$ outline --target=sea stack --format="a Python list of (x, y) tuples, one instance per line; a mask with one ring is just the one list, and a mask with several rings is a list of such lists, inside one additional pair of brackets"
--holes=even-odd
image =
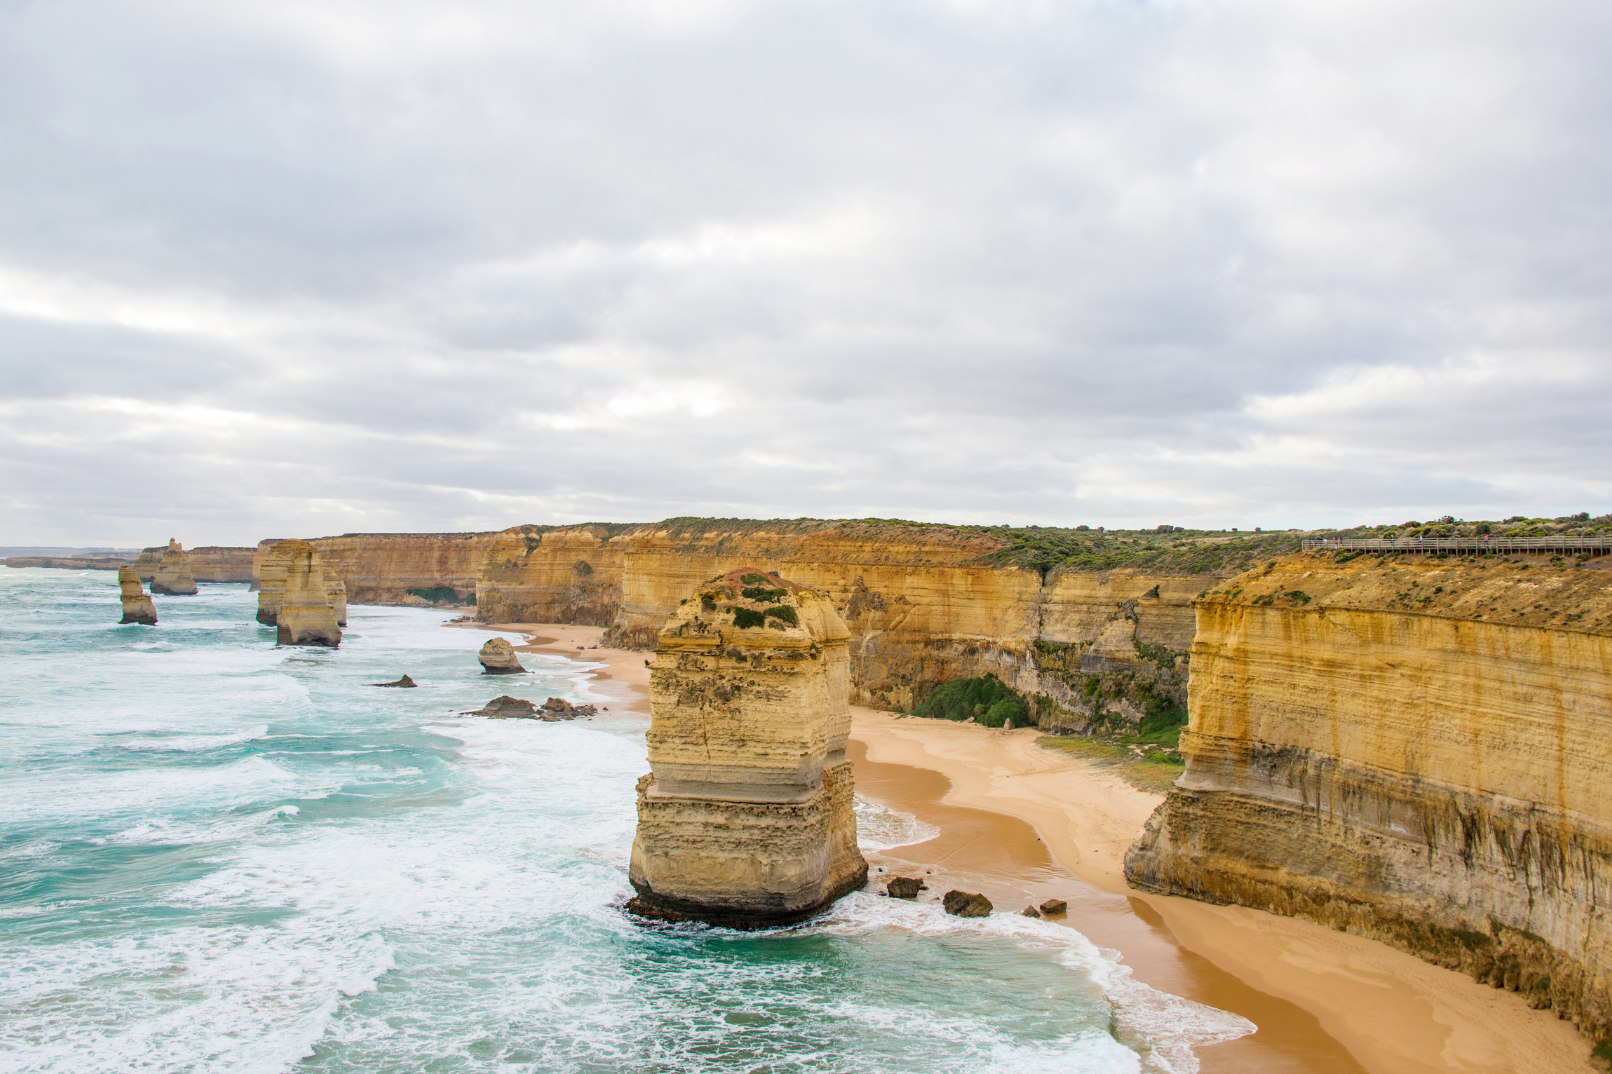
[(638, 784), (638, 828), (631, 855), (630, 880), (637, 893), (628, 908), (643, 916), (747, 928), (784, 924), (807, 917), (863, 883), (868, 869), (856, 845), (852, 768), (844, 753), (850, 725), (848, 629), (825, 596), (773, 574), (741, 568), (712, 580), (681, 604), (658, 635), (659, 648), (651, 670), (650, 772)]
[(277, 643), (283, 645), (318, 645), (336, 647), (340, 644), (341, 632), (325, 581), (318, 553), (307, 541), (287, 540), (276, 546), (277, 557), (284, 560), (284, 586), (276, 616)]
[(144, 590), (137, 571), (133, 567), (125, 566), (118, 569), (118, 577), (122, 610), (120, 625), (127, 624), (157, 625), (157, 617), (152, 599)]
[(338, 578), (334, 578), (327, 570), (325, 583), (327, 595), (333, 608), (338, 626), (345, 628), (347, 624), (347, 600), (345, 582)]
[(171, 538), (166, 547), (162, 550), (159, 562), (151, 584), (151, 593), (166, 595), (197, 595), (198, 589), (189, 562), (189, 557), (177, 540)]
[(280, 550), (285, 541), (275, 543), (266, 553), (258, 572), (257, 583), (259, 592), (256, 619), (263, 626), (277, 626), (279, 608), (284, 592), (288, 558)]
[(523, 673), (527, 670), (520, 664), (512, 645), (506, 638), (496, 637), (485, 642), (479, 653), (479, 660), (486, 674), (508, 674)]

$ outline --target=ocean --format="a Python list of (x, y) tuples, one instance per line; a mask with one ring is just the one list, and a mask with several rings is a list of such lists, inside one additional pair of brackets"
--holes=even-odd
[[(645, 717), (604, 712), (592, 720), (552, 723), (457, 716), (499, 694), (610, 704), (590, 693), (586, 661), (522, 653), (532, 676), (483, 677), (475, 656), (487, 632), (442, 627), (449, 612), (355, 605), (339, 650), (277, 648), (245, 585), (204, 585), (198, 597), (157, 597), (158, 627), (121, 626), (114, 573), (0, 568), (0, 1071), (44, 1072), (668, 1072), (1182, 1072), (1196, 1069), (1193, 1045), (1247, 1033), (1244, 1020), (1147, 988), (1073, 929), (1003, 913), (984, 921), (949, 918), (936, 906), (856, 893), (805, 925), (758, 933), (642, 924), (623, 914), (637, 777), (646, 771)], [(924, 838), (917, 819), (861, 802), (865, 846)], [(420, 689), (374, 688), (407, 672)]]

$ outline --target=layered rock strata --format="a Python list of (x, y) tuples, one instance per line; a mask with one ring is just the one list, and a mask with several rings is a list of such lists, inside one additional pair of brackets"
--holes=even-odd
[(154, 577), (150, 584), (152, 593), (166, 595), (194, 595), (198, 593), (197, 583), (191, 572), (188, 555), (176, 539), (171, 539), (163, 550)]
[(1478, 561), (1299, 555), (1222, 585), (1198, 600), (1184, 773), (1126, 857), (1127, 877), (1139, 888), (1296, 915), (1391, 942), (1420, 956), (1527, 995), (1532, 1006), (1554, 1008), (1601, 1042), (1612, 1034), (1612, 795), (1612, 755), (1603, 747), (1612, 724), (1612, 571)]
[[(200, 583), (230, 583), (251, 582), (253, 578), (252, 566), (254, 549), (247, 547), (201, 546), (184, 550), (189, 571), (194, 581)], [(150, 583), (155, 579), (168, 546), (145, 548), (133, 564), (143, 582)]]
[(512, 645), (506, 638), (496, 637), (487, 641), (479, 651), (478, 658), (485, 674), (516, 674), (523, 673), (527, 670), (521, 665)]
[[(344, 581), (347, 601), (358, 604), (416, 605), (445, 606), (475, 603), (477, 573), (498, 533), (468, 533), (460, 534), (348, 534), (309, 540), (319, 554), (329, 577)], [(261, 541), (254, 556), (254, 574), (261, 580), (263, 569), (277, 540)]]
[(122, 613), (119, 625), (128, 624), (156, 625), (158, 620), (152, 599), (144, 590), (137, 572), (131, 567), (126, 566), (119, 568), (118, 575)]
[(849, 632), (827, 598), (808, 588), (755, 569), (738, 569), (697, 588), (666, 621), (651, 672), (650, 773), (638, 782), (638, 825), (628, 877), (638, 894), (629, 906), (642, 915), (674, 920), (693, 919), (734, 927), (758, 927), (803, 919), (865, 882), (867, 867), (856, 845), (852, 771), (844, 751), (849, 728)]
[(778, 572), (825, 593), (849, 627), (852, 686), (857, 703), (909, 710), (940, 682), (992, 673), (1040, 702), (1042, 714), (1057, 714), (1077, 725), (1098, 716), (1104, 707), (1085, 681), (1092, 675), (1147, 683), (1156, 692), (1185, 702), (1185, 654), (1193, 634), (1192, 599), (1223, 576), (1119, 570), (1043, 572), (991, 565), (987, 559), (1004, 546), (990, 536), (938, 527), (861, 522), (820, 522), (702, 525), (667, 522), (637, 526), (522, 527), (496, 536), (477, 582), (477, 604), (488, 622), (608, 622), (611, 644), (648, 649), (681, 598), (704, 579), (747, 563)]
[(283, 645), (313, 645), (336, 647), (340, 643), (341, 633), (318, 553), (308, 542), (292, 540), (281, 542), (275, 553), (284, 560), (284, 584), (276, 614), (277, 643)]
[[(290, 562), (290, 548), (284, 547), (306, 545), (318, 551), (312, 542), (291, 542), (277, 540), (263, 543), (256, 561), (254, 583), (258, 591), (258, 607), (255, 620), (266, 626), (277, 626), (279, 609), (284, 597), (287, 569)], [(326, 599), (330, 605), (338, 626), (347, 627), (347, 592), (344, 580), (325, 564), (321, 558), (321, 569)]]

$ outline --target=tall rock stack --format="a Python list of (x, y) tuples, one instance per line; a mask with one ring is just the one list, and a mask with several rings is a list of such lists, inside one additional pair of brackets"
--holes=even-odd
[(743, 567), (709, 581), (675, 611), (659, 634), (659, 649), (651, 670), (652, 724), (647, 737), (652, 771), (639, 781), (638, 824), (629, 877), (638, 894), (629, 907), (643, 916), (672, 920), (700, 920), (731, 927), (762, 927), (805, 918), (866, 881), (867, 867), (857, 848), (851, 765), (844, 753), (850, 726), (848, 630), (828, 599), (810, 588)]
[(156, 625), (157, 617), (152, 599), (144, 590), (138, 572), (133, 567), (125, 566), (119, 568), (118, 575), (122, 613), (120, 625), (127, 624)]
[(188, 555), (176, 539), (171, 539), (162, 551), (151, 585), (151, 593), (166, 595), (197, 595), (198, 589), (190, 567)]
[(288, 542), (278, 541), (265, 553), (257, 573), (258, 599), (257, 621), (264, 626), (277, 626), (278, 613), (284, 592), (289, 557), (281, 553), (281, 546)]
[(347, 600), (345, 583), (341, 579), (332, 577), (327, 570), (326, 577), (326, 585), (327, 595), (331, 603), (338, 625), (345, 628), (347, 624)]
[(284, 562), (284, 583), (276, 613), (277, 643), (283, 645), (320, 645), (334, 647), (339, 646), (341, 634), (318, 554), (307, 541), (287, 540), (275, 547), (276, 557)]

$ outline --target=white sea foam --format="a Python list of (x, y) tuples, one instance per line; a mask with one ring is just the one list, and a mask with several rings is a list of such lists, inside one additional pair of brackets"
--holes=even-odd
[(925, 842), (939, 835), (940, 829), (910, 813), (891, 808), (858, 795), (854, 800), (859, 845), (866, 850), (880, 851)]
[(238, 732), (209, 735), (176, 735), (165, 737), (139, 739), (118, 743), (122, 749), (134, 751), (156, 751), (199, 752), (243, 744), (268, 736), (268, 727), (265, 723)]

